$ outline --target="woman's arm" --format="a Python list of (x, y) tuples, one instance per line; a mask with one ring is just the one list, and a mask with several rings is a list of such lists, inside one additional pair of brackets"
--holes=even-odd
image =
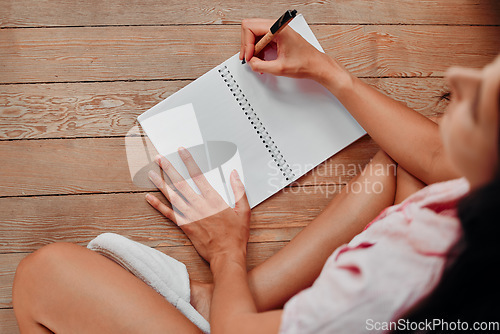
[(459, 176), (443, 153), (442, 145), (437, 125), (420, 114), (400, 103), (395, 101), (353, 76), (334, 59), (316, 49), (290, 28), (285, 28), (275, 39), (278, 51), (278, 59), (270, 61), (264, 61), (256, 57), (252, 58), (253, 52), (253, 45), (257, 36), (265, 34), (272, 22), (265, 20), (254, 19), (242, 21), (242, 42), (240, 58), (245, 57), (254, 71), (262, 72), (298, 78), (310, 78), (322, 84), (334, 94), (359, 123), (386, 153), (406, 170), (413, 175), (427, 184), (454, 178)]
[(162, 192), (175, 209), (169, 207), (161, 202), (155, 197), (148, 194), (146, 198), (150, 204), (168, 218), (175, 222), (187, 235), (200, 255), (210, 263), (210, 268), (213, 274), (214, 286), (210, 315), (211, 333), (274, 333), (278, 332), (281, 320), (281, 311), (274, 311), (258, 313), (255, 302), (250, 291), (246, 269), (246, 252), (249, 235), (250, 209), (243, 184), (239, 178), (236, 171), (232, 171), (230, 179), (236, 202), (234, 209), (228, 206), (218, 193), (213, 189), (204, 176), (189, 152), (182, 148), (179, 153), (201, 194), (196, 193), (182, 177), (167, 159), (158, 157), (156, 161), (172, 181), (171, 186), (162, 180), (160, 176), (153, 172), (150, 173), (151, 180)]
[[(325, 87), (329, 89), (384, 151), (408, 172), (427, 184), (448, 180), (459, 176), (443, 151), (443, 146), (437, 124), (419, 113), (388, 97), (354, 76), (345, 77), (345, 82), (339, 85), (335, 76), (335, 65), (329, 65), (332, 71), (325, 71), (322, 81)], [(326, 64), (332, 64), (331, 57)]]
[(246, 261), (244, 257), (240, 257), (228, 254), (227, 256), (217, 258), (211, 261), (210, 267), (213, 274), (214, 288), (210, 317), (211, 329), (213, 333), (277, 333), (280, 327), (282, 310), (277, 310), (258, 313), (256, 306), (249, 288), (246, 267)]

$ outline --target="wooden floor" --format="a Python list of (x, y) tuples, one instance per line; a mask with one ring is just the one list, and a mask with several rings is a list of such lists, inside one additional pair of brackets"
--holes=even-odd
[[(390, 96), (429, 116), (444, 109), (436, 98), (445, 90), (443, 76), (449, 65), (480, 67), (491, 61), (500, 50), (500, 6), (497, 0), (437, 0), (433, 1), (387, 0), (313, 1), (295, 2), (277, 1), (270, 6), (268, 1), (153, 0), (143, 1), (108, 0), (70, 1), (0, 0), (0, 333), (18, 333), (12, 308), (11, 288), (16, 267), (20, 260), (31, 252), (52, 242), (67, 241), (83, 245), (100, 233), (115, 232), (157, 248), (185, 262), (193, 278), (210, 281), (208, 266), (198, 256), (182, 232), (152, 209), (144, 200), (144, 193), (153, 190), (136, 187), (130, 179), (125, 148), (125, 134), (135, 124), (137, 116), (232, 55), (239, 51), (240, 21), (248, 17), (276, 18), (290, 7), (304, 14), (327, 53), (334, 56), (351, 71)], [(348, 180), (354, 176), (378, 149), (370, 137), (364, 137), (328, 161), (328, 166), (343, 166), (347, 168), (318, 168), (253, 210), (249, 251), (249, 267), (253, 267), (276, 252), (314, 218)]]

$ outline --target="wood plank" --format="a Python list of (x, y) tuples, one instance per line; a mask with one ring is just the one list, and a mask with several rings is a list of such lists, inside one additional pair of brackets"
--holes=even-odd
[(14, 277), (17, 267), (19, 263), (28, 253), (15, 253), (13, 254), (0, 254), (0, 309), (8, 308), (12, 308), (12, 286), (14, 281)]
[[(96, 236), (105, 232), (114, 232), (151, 246), (167, 246), (190, 245), (189, 241), (181, 229), (150, 207), (144, 199), (144, 193), (121, 193), (117, 194), (102, 194), (67, 196), (21, 197), (0, 198), (0, 253), (21, 252), (31, 252), (49, 243), (63, 241), (85, 245)], [(276, 241), (288, 241), (321, 212), (329, 202), (341, 189), (340, 185), (330, 186), (318, 186), (298, 187), (291, 190), (282, 190), (252, 210), (251, 231), (250, 242)]]
[(294, 8), (304, 15), (311, 23), (324, 23), (419, 24), (498, 24), (500, 9), (497, 1), (442, 0), (438, 1), (389, 0), (367, 1), (362, 0), (342, 1), (329, 0), (321, 1), (308, 0), (299, 2), (275, 1), (271, 12), (267, 3), (254, 1), (250, 7), (246, 2), (227, 0), (222, 2), (191, 0), (165, 2), (160, 0), (136, 1), (125, 2), (118, 0), (109, 0), (105, 3), (96, 0), (83, 2), (63, 1), (52, 2), (23, 0), (4, 0), (0, 14), (0, 27), (80, 26), (91, 25), (153, 25), (176, 24), (238, 24), (243, 18), (254, 17), (266, 17), (274, 19), (287, 9)]
[[(85, 138), (81, 139), (58, 139), (38, 140), (0, 141), (0, 156), (3, 160), (0, 166), (0, 196), (18, 196), (93, 193), (108, 192), (144, 191), (156, 189), (147, 178), (147, 172), (152, 169), (161, 173), (154, 162), (149, 162), (156, 154), (150, 153), (148, 158), (142, 145), (142, 138), (136, 138), (135, 145), (126, 145), (125, 138)], [(318, 168), (318, 172), (312, 171), (298, 181), (295, 185), (314, 184), (342, 184), (348, 182), (367, 162), (379, 148), (370, 138), (366, 137), (359, 140), (331, 158)], [(127, 151), (127, 147), (134, 147)], [(133, 177), (138, 181), (133, 181)]]
[[(136, 123), (136, 117), (143, 112), (185, 86), (192, 81), (137, 81), (133, 82), (67, 83), (16, 85), (3, 85), (0, 91), (0, 139), (93, 137), (110, 136), (124, 136)], [(445, 90), (443, 78), (368, 78), (364, 80), (398, 101), (404, 102), (410, 107), (427, 116), (433, 115), (444, 110), (445, 103), (438, 103), (437, 97)]]
[[(212, 282), (212, 276), (207, 262), (202, 259), (192, 245), (182, 246), (161, 247), (155, 248), (160, 251), (182, 262), (186, 265), (188, 271), (191, 279), (203, 282)], [(14, 279), (14, 274), (19, 263), (28, 253), (15, 253), (13, 254), (0, 254), (0, 309), (12, 307), (12, 287)], [(286, 241), (280, 242), (250, 243), (248, 246), (247, 268), (250, 270), (270, 257), (287, 244)]]
[(125, 136), (130, 129), (135, 125), (137, 116), (191, 82), (187, 81), (145, 82), (138, 81), (134, 82), (77, 83), (18, 85), (5, 85), (0, 88), (0, 139), (41, 138), (95, 137), (106, 136)]
[(0, 309), (0, 333), (5, 334), (15, 334), (19, 333), (19, 328), (18, 328), (15, 316), (14, 311), (13, 309)]
[[(209, 29), (202, 26), (185, 26), (181, 35), (176, 26), (165, 26), (159, 27), (142, 26), (138, 27), (98, 27), (31, 29), (0, 29), (0, 57), (2, 61), (0, 69), (0, 83), (59, 82), (121, 80), (194, 79), (239, 51), (240, 35), (239, 26), (214, 26)], [(446, 69), (453, 64), (473, 67), (482, 67), (493, 59), (500, 50), (498, 39), (500, 35), (500, 26), (380, 26), (346, 25), (332, 26), (317, 25), (312, 28), (327, 53), (337, 57), (354, 75), (365, 77), (400, 77), (443, 76)]]

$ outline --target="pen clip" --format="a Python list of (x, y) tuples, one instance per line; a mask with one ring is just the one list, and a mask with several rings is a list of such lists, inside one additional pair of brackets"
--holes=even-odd
[(275, 34), (292, 19), (296, 16), (297, 12), (297, 10), (293, 9), (295, 10), (287, 10), (273, 25), (270, 29), (271, 33)]

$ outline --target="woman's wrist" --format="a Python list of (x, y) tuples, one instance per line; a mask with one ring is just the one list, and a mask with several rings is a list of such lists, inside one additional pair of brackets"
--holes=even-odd
[(210, 264), (210, 268), (213, 274), (214, 274), (229, 264), (233, 263), (242, 266), (246, 269), (246, 251), (240, 251), (234, 250), (234, 251), (223, 253), (216, 255), (211, 259)]
[(347, 93), (352, 89), (355, 78), (341, 65), (337, 61), (326, 54), (322, 53), (316, 58), (314, 67), (315, 69), (313, 79), (325, 87), (337, 97), (338, 97)]

